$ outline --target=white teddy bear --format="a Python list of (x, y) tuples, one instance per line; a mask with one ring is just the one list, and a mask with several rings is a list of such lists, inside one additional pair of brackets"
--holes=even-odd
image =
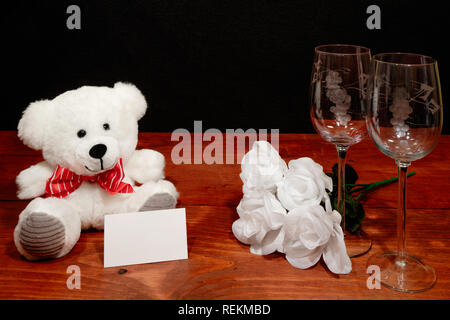
[(136, 150), (138, 135), (138, 120), (146, 113), (147, 105), (144, 95), (133, 85), (118, 82), (113, 88), (88, 86), (66, 92), (51, 100), (44, 100), (31, 103), (24, 112), (18, 126), (18, 137), (28, 146), (36, 150), (41, 150), (45, 160), (22, 171), (17, 178), (19, 199), (33, 199), (22, 212), (14, 232), (14, 240), (18, 250), (28, 260), (36, 260), (61, 257), (69, 253), (80, 237), (80, 232), (89, 228), (104, 229), (104, 215), (109, 214), (162, 209), (175, 207), (179, 195), (172, 183), (164, 179), (164, 156), (160, 153), (150, 149)]

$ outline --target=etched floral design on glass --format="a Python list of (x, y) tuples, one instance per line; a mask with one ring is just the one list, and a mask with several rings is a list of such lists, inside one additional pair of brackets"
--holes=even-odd
[(393, 116), (390, 122), (393, 126), (395, 133), (396, 137), (401, 138), (405, 136), (407, 131), (409, 130), (409, 126), (405, 122), (409, 117), (413, 110), (409, 104), (409, 100), (406, 88), (402, 87), (396, 89), (394, 93), (393, 104), (389, 108)]
[(342, 125), (345, 126), (351, 120), (351, 116), (347, 113), (350, 107), (351, 100), (351, 96), (347, 94), (347, 90), (341, 86), (342, 79), (337, 71), (328, 71), (325, 81), (326, 83), (326, 95), (335, 105), (330, 108), (330, 111), (335, 115), (335, 119)]

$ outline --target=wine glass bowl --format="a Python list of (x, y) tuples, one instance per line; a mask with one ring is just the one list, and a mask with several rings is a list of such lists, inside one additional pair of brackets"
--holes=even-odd
[(388, 156), (398, 161), (409, 162), (425, 157), (437, 145), (442, 128), (443, 119), (441, 106), (442, 101), (437, 64), (433, 58), (416, 54), (394, 53), (385, 53), (374, 56), (373, 70), (370, 89), (371, 101), (371, 107), (368, 111), (367, 125), (371, 138), (379, 149)]
[(370, 64), (370, 49), (361, 46), (345, 45), (322, 45), (315, 48), (315, 55), (311, 83), (311, 118), (316, 131), (327, 141), (337, 145), (349, 146), (360, 142), (367, 134), (365, 119), (366, 90), (368, 81)]
[(368, 265), (377, 265), (382, 273), (379, 282), (388, 287), (403, 292), (417, 292), (424, 291), (432, 287), (436, 281), (436, 275), (434, 269), (423, 262), (418, 258), (406, 253), (406, 181), (407, 171), (411, 162), (422, 158), (431, 152), (437, 144), (442, 130), (443, 120), (443, 114), (441, 90), (437, 63), (432, 57), (407, 53), (384, 53), (373, 56), (368, 93), (368, 109), (366, 118), (368, 133), (380, 151), (394, 159), (398, 167), (399, 177), (397, 227), (397, 251), (393, 251), (374, 255), (369, 258)]

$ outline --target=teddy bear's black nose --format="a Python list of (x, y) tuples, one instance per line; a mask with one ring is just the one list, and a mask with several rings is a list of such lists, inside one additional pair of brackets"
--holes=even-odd
[(96, 144), (90, 149), (89, 154), (92, 158), (99, 159), (101, 159), (105, 154), (107, 150), (107, 149), (106, 145), (102, 144)]

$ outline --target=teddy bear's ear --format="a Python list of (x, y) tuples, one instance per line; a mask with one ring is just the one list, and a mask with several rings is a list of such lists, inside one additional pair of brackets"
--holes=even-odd
[(44, 135), (49, 113), (52, 103), (50, 100), (41, 100), (32, 103), (27, 107), (23, 113), (22, 117), (19, 122), (18, 127), (18, 137), (22, 140), (24, 144), (35, 150), (41, 150), (43, 146), (44, 140)]
[(118, 82), (114, 85), (114, 89), (121, 99), (125, 104), (125, 106), (129, 112), (131, 112), (136, 116), (137, 120), (141, 119), (144, 115), (146, 111), (147, 107), (147, 103), (145, 98), (139, 89), (136, 88), (133, 84), (127, 83)]

